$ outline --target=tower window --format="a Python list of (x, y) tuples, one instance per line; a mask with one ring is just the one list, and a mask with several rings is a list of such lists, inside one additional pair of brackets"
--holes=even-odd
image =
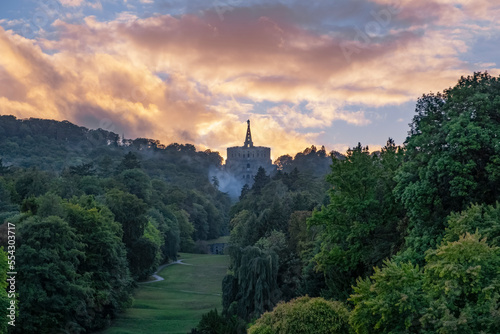
[(250, 164), (247, 164), (247, 168), (250, 168)]

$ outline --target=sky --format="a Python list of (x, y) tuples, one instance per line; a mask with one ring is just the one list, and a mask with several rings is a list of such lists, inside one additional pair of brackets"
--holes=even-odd
[(210, 149), (218, 151), (225, 157), (227, 147), (244, 145), (247, 118), (251, 120), (254, 145), (272, 147), (272, 157), (299, 152), (312, 145), (342, 152), (360, 142), (374, 150), (382, 147), (390, 136), (400, 145), (405, 140), (418, 98), (424, 94), (441, 91), (455, 85), (460, 77), (470, 75), (475, 71), (486, 71), (495, 76), (500, 75), (500, 2), (496, 0), (340, 0), (336, 1), (152, 0), (17, 0), (0, 2), (0, 115), (12, 114), (20, 118), (36, 117), (68, 121), (91, 128), (101, 128), (133, 138), (137, 137), (158, 139), (166, 145), (173, 142), (194, 144), (199, 150)]

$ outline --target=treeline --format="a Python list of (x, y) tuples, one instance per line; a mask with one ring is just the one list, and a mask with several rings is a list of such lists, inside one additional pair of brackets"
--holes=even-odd
[[(16, 224), (16, 287), (18, 311), (14, 333), (92, 332), (106, 327), (119, 312), (131, 304), (133, 288), (138, 280), (145, 279), (157, 269), (159, 264), (175, 260), (179, 251), (190, 252), (201, 251), (200, 241), (219, 237), (228, 231), (228, 214), (231, 202), (229, 198), (208, 181), (208, 171), (211, 166), (219, 167), (222, 160), (217, 152), (197, 152), (193, 146), (174, 144), (164, 147), (155, 141), (141, 139), (128, 142), (110, 141), (109, 137), (118, 138), (114, 133), (99, 137), (100, 130), (92, 131), (68, 123), (33, 119), (20, 121), (10, 116), (0, 118), (0, 145), (2, 157), (0, 161), (0, 221)], [(7, 223), (0, 226), (0, 244), (7, 250)], [(3, 276), (6, 259), (2, 256), (0, 262)], [(2, 294), (0, 298), (1, 305), (9, 300)], [(32, 137), (31, 145), (25, 144)], [(68, 153), (58, 156), (59, 151)]]
[(243, 333), (247, 324), (251, 325), (249, 332), (254, 334), (273, 333), (497, 333), (500, 326), (500, 183), (500, 78), (482, 72), (459, 80), (457, 85), (440, 93), (423, 95), (418, 101), (409, 134), (403, 147), (397, 147), (391, 139), (380, 152), (373, 154), (360, 144), (347, 151), (345, 159), (333, 157), (328, 178), (328, 200), (323, 200), (316, 181), (300, 173), (282, 173), (271, 178), (260, 171), (253, 186), (232, 209), (231, 220), (230, 272), (223, 281), (223, 313), (205, 315), (194, 333)]
[(330, 172), (331, 158), (333, 157), (341, 160), (345, 158), (342, 154), (334, 150), (329, 152), (328, 153), (323, 145), (319, 150), (313, 144), (310, 148), (306, 148), (303, 152), (298, 153), (293, 157), (287, 154), (279, 157), (273, 162), (282, 173), (291, 173), (295, 168), (304, 175), (322, 178)]

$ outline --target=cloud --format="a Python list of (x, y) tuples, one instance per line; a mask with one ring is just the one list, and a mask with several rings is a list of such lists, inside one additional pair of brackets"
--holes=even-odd
[[(177, 16), (155, 14), (143, 16), (136, 12), (122, 12), (107, 21), (89, 15), (80, 23), (69, 23), (60, 18), (51, 25), (55, 32), (43, 38), (28, 39), (0, 28), (0, 113), (27, 117), (42, 117), (68, 120), (90, 127), (106, 127), (129, 137), (151, 137), (165, 142), (192, 142), (199, 147), (220, 150), (224, 155), (226, 146), (242, 145), (246, 127), (245, 120), (251, 118), (255, 145), (273, 146), (273, 157), (303, 150), (337, 122), (358, 127), (368, 126), (379, 120), (366, 114), (363, 107), (396, 106), (415, 99), (423, 93), (441, 90), (454, 84), (459, 77), (481, 67), (489, 67), (492, 74), (497, 71), (495, 63), (480, 61), (468, 62), (459, 57), (471, 49), (474, 36), (498, 35), (497, 23), (486, 14), (499, 12), (492, 1), (481, 1), (476, 8), (464, 0), (459, 7), (452, 1), (401, 2), (399, 6), (384, 0), (345, 3), (340, 8), (319, 3), (309, 8), (297, 1), (286, 7), (283, 3), (234, 6), (221, 17), (213, 7)], [(66, 6), (88, 6), (89, 2), (81, 0), (66, 0), (61, 3)], [(385, 20), (379, 16), (392, 8), (397, 8)], [(315, 16), (322, 23), (315, 26)], [(353, 112), (353, 105), (362, 106)]]
[(100, 0), (58, 0), (64, 8), (65, 7), (79, 7), (86, 6), (91, 8), (96, 9), (102, 10), (102, 4)]
[(85, 0), (59, 0), (59, 1), (63, 6), (68, 7), (77, 7), (83, 5), (81, 4), (85, 2)]
[[(86, 25), (76, 26), (60, 23), (61, 39), (54, 44), (56, 49), (78, 51), (83, 47), (93, 52), (105, 52), (124, 53), (133, 61), (144, 62), (147, 67), (166, 73), (175, 72), (186, 73), (194, 80), (210, 87), (212, 93), (260, 101), (287, 102), (298, 103), (302, 101), (362, 103), (379, 106), (390, 104), (399, 104), (415, 98), (423, 92), (442, 88), (442, 82), (451, 83), (462, 74), (465, 66), (457, 55), (467, 50), (468, 45), (463, 41), (449, 38), (446, 32), (430, 31), (423, 35), (405, 31), (397, 32), (389, 39), (381, 41), (374, 39), (363, 45), (351, 44), (334, 36), (315, 33), (287, 22), (281, 22), (264, 15), (255, 20), (245, 9), (233, 9), (222, 21), (212, 12), (205, 12), (203, 16), (186, 15), (178, 18), (167, 15), (138, 19), (135, 15), (123, 14), (117, 20), (109, 22), (99, 22), (92, 18), (86, 19)], [(348, 60), (342, 49), (342, 44), (355, 51)], [(401, 84), (413, 80), (417, 85)], [(116, 42), (108, 43), (112, 38)]]
[[(244, 139), (245, 132), (244, 123), (226, 108), (236, 109), (236, 101), (230, 100), (210, 107), (212, 99), (183, 74), (171, 74), (167, 84), (147, 68), (116, 55), (87, 53), (77, 54), (62, 52), (51, 55), (45, 54), (34, 42), (0, 29), (0, 46), (4, 56), (0, 61), (0, 90), (2, 94), (0, 105), (0, 114), (13, 114), (19, 117), (37, 117), (67, 120), (95, 128), (102, 127), (120, 133), (125, 132), (126, 138), (143, 137), (159, 138), (163, 143), (180, 142), (191, 142), (202, 148), (218, 149), (225, 157), (225, 148)], [(308, 142), (303, 135), (282, 129), (275, 121), (252, 119), (255, 125), (254, 137), (259, 145), (273, 145), (273, 156), (306, 146)], [(288, 135), (290, 142), (279, 144), (278, 139)], [(243, 105), (238, 112), (247, 113), (251, 107)]]
[(100, 0), (95, 0), (93, 2), (87, 1), (86, 4), (88, 7), (94, 8), (92, 9), (102, 10), (102, 4)]
[(307, 128), (318, 128), (323, 129), (331, 126), (334, 121), (341, 120), (353, 125), (367, 125), (371, 122), (362, 111), (352, 112), (342, 110), (342, 105), (333, 105), (332, 103), (310, 102), (305, 107), (306, 112), (301, 109), (299, 105), (295, 105), (291, 106), (284, 104), (268, 109), (267, 114), (280, 121), (285, 127), (294, 129)]
[(25, 21), (21, 19), (14, 19), (10, 20), (6, 19), (0, 19), (0, 25), (4, 26), (5, 27), (11, 27), (20, 25), (25, 24)]

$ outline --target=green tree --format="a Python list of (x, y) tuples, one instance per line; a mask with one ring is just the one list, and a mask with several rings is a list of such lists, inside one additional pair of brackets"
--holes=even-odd
[(50, 182), (48, 173), (43, 172), (36, 169), (37, 168), (33, 168), (24, 172), (16, 178), (15, 186), (16, 202), (21, 203), (23, 199), (33, 196), (34, 197), (42, 195), (47, 192)]
[(209, 227), (208, 214), (203, 205), (197, 203), (193, 203), (190, 209), (189, 214), (189, 218), (192, 223), (195, 230), (193, 234), (194, 240), (206, 240), (208, 235)]
[(239, 199), (241, 201), (250, 191), (250, 186), (249, 188), (248, 184), (246, 184), (242, 187), (241, 192)]
[(420, 317), (423, 308), (427, 306), (425, 297), (422, 289), (423, 281), (423, 274), (419, 267), (408, 263), (398, 264), (387, 260), (382, 269), (376, 268), (374, 274), (369, 278), (359, 279), (349, 300), (355, 305), (350, 314), (350, 323), (354, 331), (359, 334), (384, 333), (420, 333)]
[(485, 239), (481, 240), (479, 236), (474, 234), (466, 234), (457, 241), (444, 243), (437, 249), (429, 251), (426, 257), (426, 263), (424, 275), (424, 288), (431, 302), (421, 320), (425, 328), (424, 333), (462, 333), (466, 334), (481, 333), (496, 333), (500, 327), (500, 283), (499, 279), (500, 257), (500, 248), (488, 245)]
[(143, 170), (139, 169), (127, 169), (120, 173), (118, 178), (125, 186), (128, 192), (136, 196), (140, 199), (147, 203), (148, 203), (152, 194), (152, 190), (151, 181), (149, 177)]
[(274, 163), (280, 171), (286, 171), (292, 166), (293, 160), (293, 159), (289, 154), (278, 157), (274, 162)]
[(99, 174), (105, 177), (109, 176), (111, 173), (113, 164), (113, 160), (111, 159), (109, 155), (106, 155), (102, 157), (98, 163), (99, 170)]
[(44, 195), (39, 197), (36, 199), (37, 207), (36, 214), (41, 217), (44, 218), (51, 216), (57, 216), (63, 218), (65, 214), (64, 209), (62, 205), (62, 198), (58, 196), (53, 193), (49, 192)]
[(287, 303), (282, 302), (277, 305), (273, 311), (264, 313), (249, 330), (249, 334), (286, 334), (290, 333), (299, 334), (308, 334), (312, 333), (323, 334), (347, 334), (350, 332), (348, 323), (349, 311), (342, 303), (335, 301), (328, 301), (322, 298), (312, 298), (305, 296), (293, 300)]
[[(117, 189), (112, 189), (106, 193), (106, 204), (114, 215), (116, 221), (121, 224), (123, 231), (123, 235), (122, 240), (126, 247), (131, 275), (136, 279), (143, 276), (152, 270), (157, 249), (154, 243), (143, 237), (145, 228), (148, 222), (146, 216), (147, 206), (143, 201), (133, 194), (127, 193)], [(149, 257), (142, 262), (138, 258), (138, 253)], [(146, 247), (143, 249), (139, 248), (142, 246)]]
[(269, 176), (267, 175), (265, 170), (263, 167), (259, 167), (257, 173), (254, 177), (254, 182), (251, 189), (255, 194), (259, 195), (265, 186), (270, 180)]
[(264, 251), (272, 251), (278, 255), (279, 259), (283, 259), (285, 256), (288, 249), (287, 244), (287, 240), (284, 232), (273, 230), (268, 237), (264, 237), (259, 239), (254, 245)]
[(11, 201), (11, 192), (10, 185), (4, 178), (0, 177), (0, 223), (3, 223), (6, 218), (17, 213), (19, 211), (18, 206)]
[(453, 242), (443, 242), (437, 249), (427, 251), (426, 263), (422, 271), (417, 265), (395, 261), (387, 261), (382, 269), (377, 269), (370, 279), (359, 279), (354, 293), (349, 300), (355, 305), (350, 317), (350, 322), (356, 333), (471, 333), (496, 333), (500, 325), (500, 283), (498, 278), (500, 263), (500, 249), (495, 246), (489, 246), (485, 239), (480, 239), (479, 235), (466, 233)]
[(246, 325), (244, 321), (234, 316), (229, 318), (227, 318), (220, 314), (219, 315), (216, 308), (203, 315), (199, 323), (196, 328), (191, 331), (191, 334), (242, 334), (246, 333)]
[(312, 232), (313, 233), (314, 228), (308, 229), (307, 224), (307, 219), (311, 217), (311, 212), (307, 211), (295, 211), (290, 217), (288, 224), (288, 232), (290, 237), (288, 242), (291, 250), (299, 254), (303, 251), (307, 243), (314, 239)]
[(309, 221), (309, 225), (323, 227), (320, 235), (321, 249), (314, 259), (317, 263), (319, 269), (325, 273), (330, 290), (333, 296), (338, 299), (343, 299), (347, 298), (357, 277), (371, 274), (374, 266), (381, 265), (383, 260), (396, 253), (403, 237), (397, 229), (404, 217), (404, 213), (396, 203), (392, 193), (395, 184), (393, 178), (395, 171), (401, 163), (402, 152), (390, 139), (379, 155), (370, 155), (367, 147), (358, 146), (347, 151), (346, 160), (332, 159), (332, 173), (328, 175), (327, 179), (333, 186), (330, 192), (330, 204), (315, 212)]
[(128, 248), (143, 235), (147, 220), (145, 215), (147, 211), (147, 205), (135, 195), (116, 189), (112, 189), (106, 193), (106, 204), (114, 215), (117, 222), (121, 223), (123, 230), (123, 241)]
[(178, 222), (179, 230), (179, 239), (180, 237), (179, 245), (181, 251), (186, 252), (191, 252), (194, 248), (194, 242), (192, 238), (192, 235), (195, 229), (194, 229), (193, 225), (189, 220), (189, 214), (184, 210), (175, 209), (171, 206), (173, 214)]
[(255, 234), (255, 230), (256, 218), (254, 214), (247, 210), (242, 210), (232, 219), (230, 223), (231, 227), (230, 240), (231, 244), (236, 245), (239, 247), (245, 247), (253, 244), (257, 239)]
[(238, 247), (231, 247), (229, 252), (233, 252), (231, 258), (235, 261), (232, 264), (233, 274), (226, 275), (223, 281), (223, 299), (224, 313), (230, 315), (237, 315), (242, 318), (248, 320), (254, 317), (257, 317), (265, 311), (270, 311), (279, 299), (279, 290), (277, 285), (278, 265), (278, 256), (272, 251), (264, 251), (256, 247), (249, 246), (242, 249)]
[(160, 246), (163, 255), (162, 260), (176, 260), (180, 242), (180, 232), (177, 219), (173, 213), (165, 206), (161, 206), (161, 211), (158, 209), (150, 209), (148, 212), (148, 218), (161, 234), (160, 238), (164, 241)]
[(79, 241), (74, 229), (69, 226), (67, 222), (58, 217), (51, 216), (43, 219), (32, 217), (21, 224), (18, 228), (20, 246), (17, 250), (16, 256), (19, 260), (17, 268), (19, 273), (16, 281), (20, 300), (19, 306), (20, 308), (15, 330), (19, 333), (51, 333), (70, 329), (75, 333), (83, 332), (91, 318), (86, 307), (92, 300), (92, 290), (89, 283), (90, 274), (81, 275), (77, 273), (77, 268), (85, 256), (83, 250), (84, 245)]
[(71, 175), (84, 176), (89, 176), (94, 174), (95, 172), (94, 168), (93, 163), (86, 163), (76, 166), (70, 166), (69, 168), (69, 172)]
[(157, 256), (159, 248), (155, 242), (150, 239), (146, 237), (141, 237), (133, 243), (128, 253), (129, 262), (130, 270), (135, 279), (145, 279), (154, 272), (157, 267)]
[(462, 77), (455, 86), (441, 93), (425, 95), (417, 101), (416, 111), (406, 143), (406, 160), (397, 175), (398, 185), (393, 192), (407, 210), (409, 218), (408, 235), (406, 242), (407, 251), (402, 255), (402, 259), (416, 259), (423, 262), (425, 250), (438, 246), (443, 235), (446, 218), (453, 211), (458, 212), (464, 210), (472, 203), (494, 204), (499, 198), (499, 191), (496, 185), (500, 180), (500, 147), (497, 142), (497, 135), (500, 131), (500, 119), (497, 114), (500, 107), (500, 79), (485, 73), (474, 73), (474, 76)]
[(447, 226), (443, 240), (443, 241), (452, 242), (459, 240), (460, 236), (464, 235), (467, 233), (477, 233), (487, 239), (487, 243), (491, 246), (495, 246), (500, 247), (500, 205), (497, 201), (496, 205), (473, 204), (466, 210), (459, 213), (453, 213), (448, 217)]
[(83, 196), (79, 198), (74, 198), (69, 202), (64, 203), (66, 219), (84, 245), (85, 257), (79, 264), (77, 273), (83, 275), (90, 275), (90, 285), (93, 290), (93, 303), (87, 307), (92, 317), (91, 322), (85, 327), (92, 330), (100, 329), (108, 325), (113, 318), (131, 303), (132, 281), (129, 271), (125, 247), (121, 239), (123, 233), (120, 224), (113, 220), (113, 215), (108, 208), (96, 202), (92, 196)]
[(123, 158), (119, 166), (118, 165), (118, 169), (120, 172), (124, 170), (131, 169), (139, 169), (141, 168), (141, 164), (139, 159), (137, 155), (130, 151), (123, 157)]
[(158, 223), (154, 220), (149, 220), (146, 226), (144, 234), (144, 238), (150, 240), (156, 247), (156, 255), (154, 260), (154, 264), (150, 267), (157, 268), (159, 264), (164, 260), (163, 256), (162, 247), (165, 243), (164, 234), (159, 231), (158, 227)]
[(0, 333), (7, 333), (8, 324), (9, 318), (6, 316), (10, 313), (8, 309), (10, 305), (10, 301), (15, 299), (9, 299), (6, 289), (8, 285), (7, 279), (8, 265), (7, 255), (3, 249), (3, 247), (0, 247), (0, 318), (1, 316), (0, 323)]
[(101, 183), (103, 179), (96, 176), (83, 176), (85, 177), (81, 177), (78, 181), (78, 189), (80, 189), (82, 193), (82, 194), (98, 196), (102, 195), (105, 193), (105, 189)]

